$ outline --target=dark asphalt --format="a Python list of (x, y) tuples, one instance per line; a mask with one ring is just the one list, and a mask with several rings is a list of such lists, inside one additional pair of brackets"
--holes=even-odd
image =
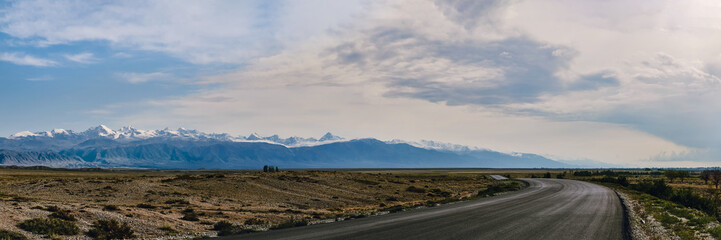
[(522, 179), (531, 185), (525, 189), (489, 198), (449, 204), (431, 208), (418, 209), (397, 213), (338, 222), (227, 237), (222, 239), (405, 239), (573, 239), (623, 239), (623, 210), (617, 195), (611, 190), (605, 187), (585, 182), (560, 179)]

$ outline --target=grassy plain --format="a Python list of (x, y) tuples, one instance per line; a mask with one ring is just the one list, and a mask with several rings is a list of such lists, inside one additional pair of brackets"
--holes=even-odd
[[(580, 180), (589, 181), (608, 186), (624, 195), (635, 212), (630, 220), (640, 234), (645, 236), (638, 239), (721, 239), (721, 226), (718, 221), (719, 217), (719, 208), (721, 201), (719, 197), (719, 190), (700, 178), (700, 171), (682, 170), (688, 173), (684, 179), (676, 178), (672, 180), (665, 176), (666, 170), (644, 170), (632, 169), (630, 170), (583, 170), (569, 171), (564, 177)], [(589, 172), (593, 176), (586, 176)]]
[(74, 223), (79, 227), (80, 233), (62, 235), (66, 239), (88, 239), (87, 233), (100, 221), (117, 221), (113, 227), (129, 226), (134, 237), (147, 238), (161, 237), (170, 238), (187, 238), (197, 235), (214, 235), (218, 232), (229, 231), (233, 232), (262, 230), (307, 224), (395, 211), (411, 206), (432, 205), (438, 203), (473, 197), (493, 184), (498, 184), (488, 178), (488, 174), (507, 174), (518, 176), (528, 173), (522, 170), (507, 171), (487, 170), (425, 170), (287, 171), (268, 173), (253, 171), (177, 171), (99, 170), (90, 171), (39, 169), (0, 169), (0, 229), (21, 234), (29, 238), (58, 237), (32, 233), (19, 227), (23, 222), (38, 218), (50, 219), (52, 214), (70, 215)]

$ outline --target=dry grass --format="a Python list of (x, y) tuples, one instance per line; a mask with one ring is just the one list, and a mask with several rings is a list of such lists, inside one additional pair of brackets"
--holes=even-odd
[[(130, 225), (137, 237), (157, 237), (172, 234), (183, 235), (201, 233), (212, 233), (213, 224), (220, 221), (226, 221), (245, 228), (266, 229), (293, 219), (300, 219), (311, 222), (343, 216), (366, 214), (397, 205), (408, 206), (429, 201), (438, 201), (450, 198), (470, 197), (492, 182), (484, 176), (487, 172), (461, 170), (455, 171), (384, 171), (362, 172), (336, 171), (331, 172), (313, 171), (266, 173), (233, 171), (219, 172), (188, 171), (182, 172), (125, 171), (97, 171), (93, 172), (40, 170), (0, 169), (0, 228), (20, 232), (31, 238), (41, 237), (18, 229), (17, 224), (29, 218), (46, 217), (51, 213), (44, 208), (51, 206), (69, 210), (83, 232), (89, 230), (94, 222), (113, 219)], [(188, 221), (180, 219), (190, 212), (196, 214), (200, 221)], [(406, 191), (411, 187), (428, 191)], [(84, 239), (88, 236), (78, 235), (70, 238)], [(175, 232), (167, 231), (167, 226), (173, 226)], [(115, 205), (117, 209), (107, 208)]]

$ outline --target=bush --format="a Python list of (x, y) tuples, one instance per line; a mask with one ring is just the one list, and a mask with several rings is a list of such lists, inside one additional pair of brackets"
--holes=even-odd
[(3, 240), (26, 240), (27, 238), (23, 235), (19, 233), (6, 230), (0, 230), (0, 239)]
[(103, 207), (103, 210), (108, 211), (117, 211), (120, 209), (115, 205), (107, 205)]
[(680, 189), (675, 191), (662, 180), (657, 180), (652, 183), (649, 181), (644, 181), (631, 185), (632, 189), (652, 195), (662, 199), (671, 201), (682, 205), (688, 207), (700, 210), (707, 214), (715, 217), (719, 217), (717, 210), (719, 206), (714, 200), (706, 198), (694, 192), (689, 188)]
[(304, 220), (297, 220), (292, 218), (275, 226), (274, 226), (270, 229), (280, 229), (293, 227), (306, 226), (308, 225), (308, 221)]
[(199, 221), (198, 215), (194, 212), (185, 212), (183, 217), (181, 218), (182, 220), (191, 221)]
[(694, 208), (702, 211), (712, 216), (718, 216), (717, 210), (718, 208), (718, 204), (712, 200), (703, 197), (695, 193), (689, 188), (685, 188), (677, 191), (671, 196), (670, 200), (674, 202), (678, 203), (684, 206)]
[(595, 181), (610, 183), (618, 184), (623, 186), (625, 187), (629, 186), (629, 183), (626, 177), (624, 176), (620, 176), (616, 178), (615, 177), (607, 176), (602, 177), (604, 178), (598, 179), (592, 179)]
[(479, 191), (477, 194), (478, 197), (492, 196), (496, 194), (497, 193), (517, 190), (521, 188), (521, 185), (517, 182), (511, 182), (507, 183), (497, 183), (490, 186), (487, 189)]
[(424, 193), (427, 191), (423, 188), (419, 188), (414, 186), (411, 186), (407, 188), (406, 191), (410, 192), (419, 193)]
[(656, 180), (652, 182), (648, 181), (642, 181), (637, 184), (632, 185), (631, 188), (638, 191), (647, 193), (654, 196), (664, 199), (668, 200), (673, 193), (673, 189), (669, 186), (662, 180)]
[(176, 199), (174, 200), (168, 200), (164, 203), (169, 204), (173, 204), (186, 205), (190, 204), (189, 201), (181, 199)]
[(244, 223), (246, 225), (263, 225), (267, 224), (267, 222), (263, 220), (256, 218), (249, 218), (251, 219), (247, 219)]
[(137, 207), (147, 209), (154, 209), (157, 207), (150, 204), (140, 203), (142, 204), (138, 204)]
[(721, 226), (717, 226), (715, 227), (710, 229), (709, 232), (713, 237), (717, 239), (721, 239)]
[(60, 219), (70, 221), (76, 221), (76, 218), (71, 214), (70, 210), (58, 210), (58, 211), (53, 213), (48, 217), (53, 218)]
[(134, 232), (127, 223), (120, 224), (117, 220), (111, 219), (113, 220), (98, 220), (93, 226), (93, 228), (88, 231), (87, 235), (92, 238), (97, 239), (127, 239), (134, 238)]
[(54, 218), (32, 218), (34, 219), (25, 220), (17, 226), (22, 229), (36, 234), (47, 235), (77, 235), (80, 231), (77, 225), (73, 222), (65, 220)]
[(47, 211), (52, 212), (56, 212), (60, 211), (60, 208), (56, 206), (48, 206), (44, 209)]
[(235, 232), (236, 228), (233, 224), (227, 221), (221, 221), (216, 223), (215, 222), (213, 229), (214, 230), (218, 231), (218, 235), (220, 236), (224, 236), (231, 235)]
[(451, 192), (438, 188), (436, 188), (429, 191), (433, 194), (442, 197), (446, 197), (446, 198), (451, 196), (452, 194)]
[(166, 233), (167, 234), (171, 234), (179, 232), (172, 227), (172, 226), (165, 224), (158, 229), (160, 230)]

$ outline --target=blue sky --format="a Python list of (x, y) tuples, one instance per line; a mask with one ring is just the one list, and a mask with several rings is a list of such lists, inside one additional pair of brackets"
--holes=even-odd
[(508, 151), (531, 152), (562, 160), (593, 160), (630, 166), (721, 166), (721, 44), (721, 5), (713, 1), (525, 1), (306, 1), (4, 1), (0, 2), (0, 112), (0, 137), (26, 130), (39, 131), (60, 128), (82, 130), (101, 123), (116, 128), (129, 125), (144, 129), (185, 127), (210, 132), (278, 134), (285, 136), (318, 136), (328, 131), (347, 137), (415, 140), (428, 139)]

